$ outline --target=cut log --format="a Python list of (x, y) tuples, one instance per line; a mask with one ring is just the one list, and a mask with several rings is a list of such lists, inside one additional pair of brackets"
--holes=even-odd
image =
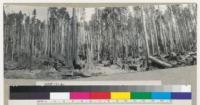
[(149, 56), (149, 59), (153, 62), (163, 67), (168, 67), (168, 68), (172, 67), (172, 65), (163, 61), (152, 56)]

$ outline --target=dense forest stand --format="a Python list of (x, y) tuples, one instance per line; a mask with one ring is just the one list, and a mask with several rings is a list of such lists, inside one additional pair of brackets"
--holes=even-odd
[[(4, 56), (5, 64), (4, 66), (5, 70), (15, 70), (30, 69), (34, 70), (41, 69), (43, 70), (47, 68), (46, 65), (50, 66), (59, 71), (75, 70), (79, 71), (84, 70), (95, 70), (96, 65), (101, 64), (101, 66), (110, 68), (110, 66), (115, 65), (122, 69), (141, 71), (141, 69), (150, 69), (154, 66), (157, 67), (161, 66), (165, 68), (196, 64), (196, 15), (196, 5), (192, 4), (188, 4), (187, 6), (179, 5), (170, 5), (165, 5), (166, 9), (164, 10), (160, 9), (158, 5), (139, 5), (131, 6), (131, 8), (123, 7), (115, 7), (95, 8), (90, 20), (86, 21), (87, 14), (86, 12), (86, 8), (74, 8), (56, 7), (49, 7), (47, 10), (47, 20), (43, 21), (38, 18), (36, 9), (34, 9), (31, 16), (25, 14), (21, 11), (17, 13), (6, 13), (4, 9)], [(84, 56), (84, 59), (79, 60), (78, 55)], [(84, 62), (81, 65), (80, 62)]]

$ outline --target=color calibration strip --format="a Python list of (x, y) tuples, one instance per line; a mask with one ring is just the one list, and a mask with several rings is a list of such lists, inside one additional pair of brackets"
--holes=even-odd
[(41, 93), (37, 93), (39, 92), (34, 93), (30, 93), (24, 92), (26, 93), (21, 92), (23, 93), (14, 93), (10, 94), (10, 99), (50, 99), (50, 100), (54, 99), (58, 100), (62, 99), (65, 100), (74, 99), (72, 100), (81, 99), (113, 99), (117, 100), (124, 99), (167, 99), (165, 100), (170, 99), (191, 99), (192, 97), (192, 96), (191, 92), (59, 92)]
[(10, 86), (10, 90), (11, 94), (13, 92), (106, 92), (104, 91), (111, 92), (121, 92), (125, 91), (130, 92), (132, 91), (137, 92), (159, 92), (157, 91), (164, 92), (191, 92), (191, 86), (189, 85), (172, 85), (156, 86), (129, 86), (124, 85), (120, 86), (113, 85), (115, 86), (104, 86), (100, 85), (100, 86), (95, 85), (95, 86), (90, 85), (88, 86)]
[(173, 86), (11, 86), (10, 89), (10, 99), (13, 100), (33, 99), (34, 100), (78, 100), (99, 99), (110, 99), (117, 100), (136, 99), (134, 100), (141, 99), (154, 99), (179, 100), (188, 100), (192, 99), (191, 86), (183, 85), (177, 85)]

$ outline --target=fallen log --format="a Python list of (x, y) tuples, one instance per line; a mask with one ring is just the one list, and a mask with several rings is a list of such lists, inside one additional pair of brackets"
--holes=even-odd
[(152, 56), (149, 56), (149, 59), (153, 62), (163, 67), (166, 67), (171, 68), (172, 66), (172, 65), (168, 63), (156, 58)]
[(138, 69), (138, 65), (131, 64), (133, 65), (129, 65), (129, 69), (132, 70), (133, 70), (137, 71)]
[(111, 66), (111, 65), (110, 61), (106, 60), (108, 61), (102, 61), (102, 64), (105, 66), (103, 67), (107, 67)]

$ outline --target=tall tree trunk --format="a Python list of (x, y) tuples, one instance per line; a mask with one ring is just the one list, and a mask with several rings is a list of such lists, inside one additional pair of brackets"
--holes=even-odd
[(78, 56), (77, 51), (78, 46), (77, 43), (78, 45), (77, 39), (78, 35), (77, 37), (77, 23), (76, 10), (77, 9), (73, 8), (72, 24), (72, 47), (73, 45), (72, 50), (72, 55), (73, 53), (72, 57), (72, 61), (77, 61), (77, 54)]
[(149, 51), (148, 38), (146, 27), (146, 23), (144, 9), (142, 5), (142, 18), (143, 22), (144, 34), (145, 38), (146, 50), (146, 60), (147, 70), (149, 66), (148, 63)]

